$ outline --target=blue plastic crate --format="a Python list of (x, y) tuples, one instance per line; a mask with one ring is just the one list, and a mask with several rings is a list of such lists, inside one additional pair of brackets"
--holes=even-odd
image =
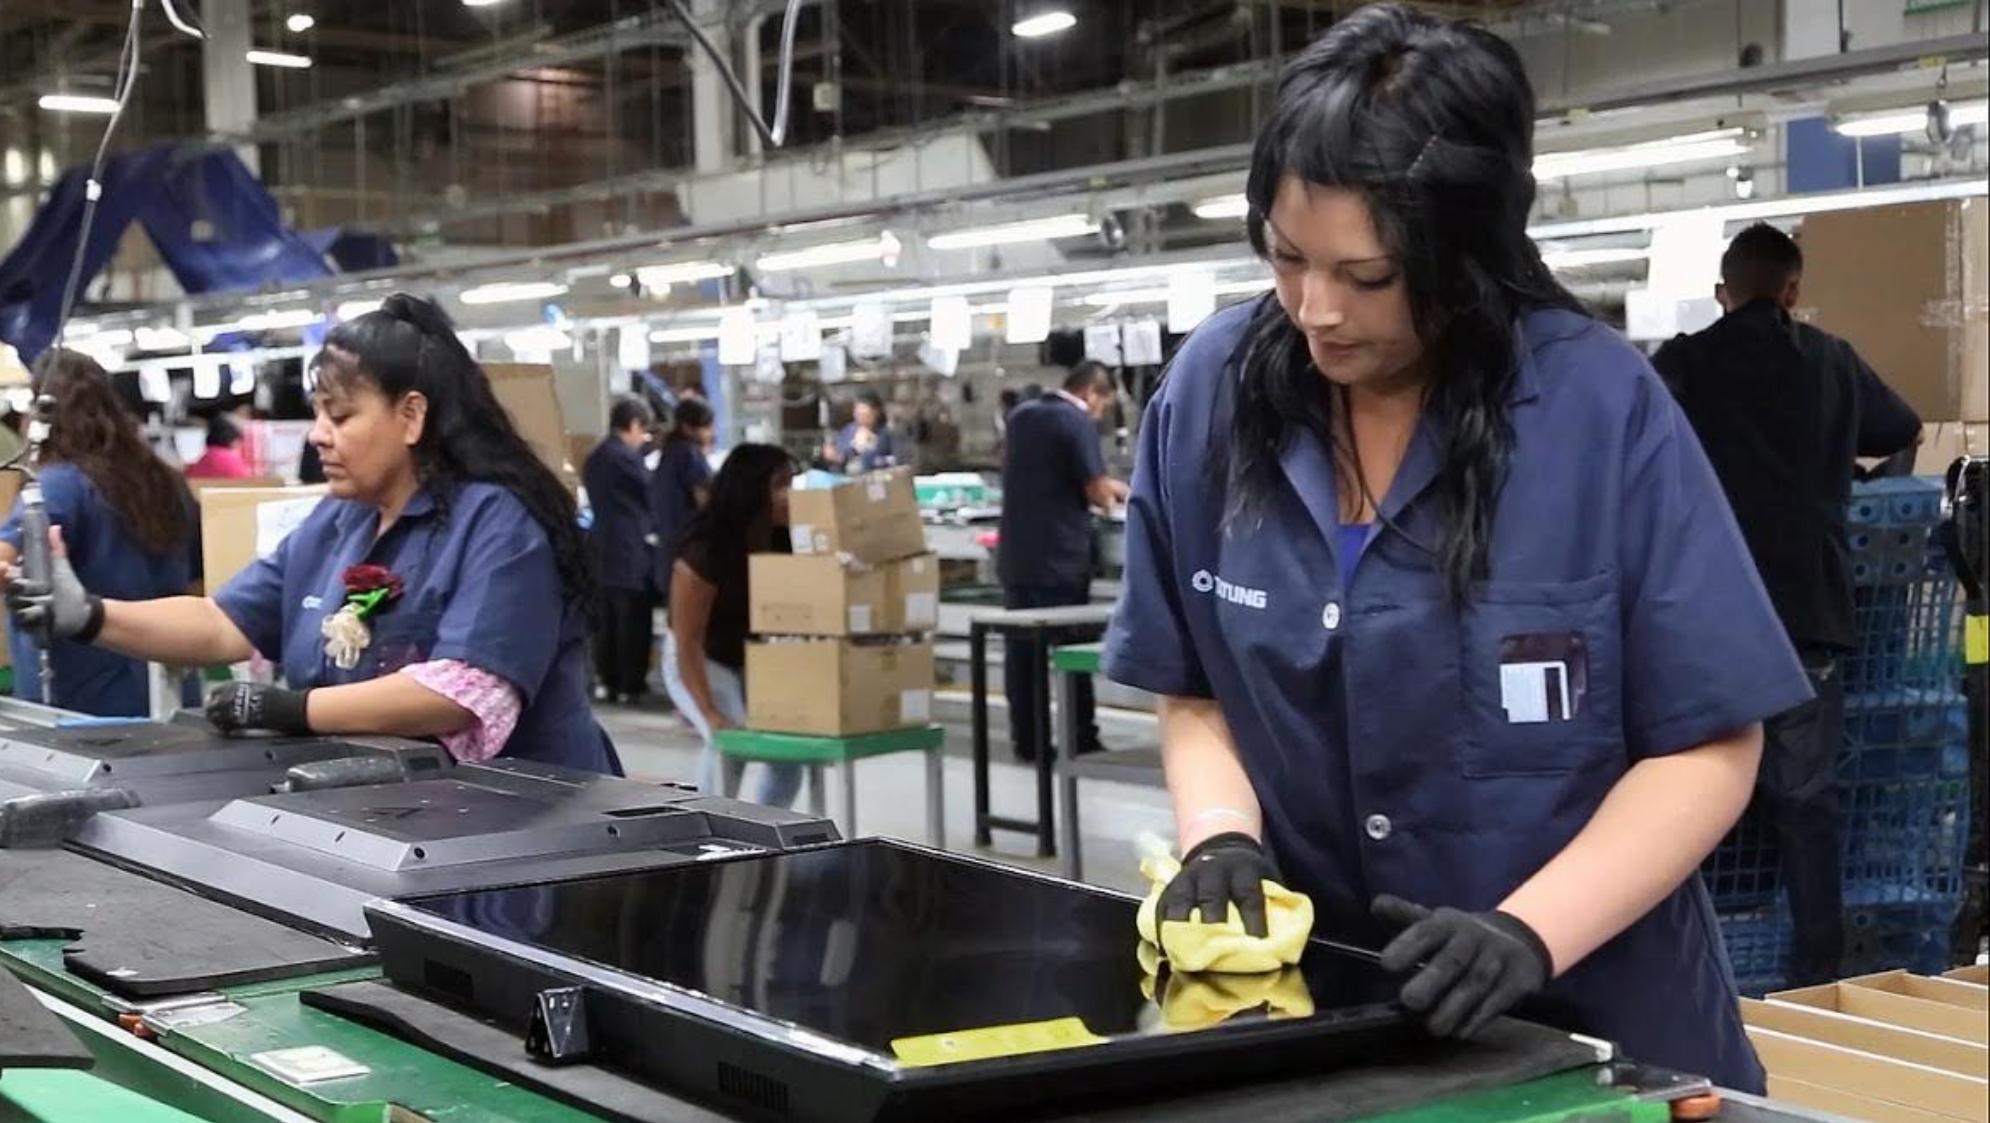
[(1893, 904), (1951, 905), (1960, 898), (1963, 887), (1963, 860), (1970, 814), (1967, 779), (1918, 779), (1841, 785), (1843, 886), (1847, 907)]
[(1896, 526), (1934, 523), (1940, 518), (1944, 484), (1939, 476), (1912, 476), (1855, 482), (1848, 507), (1848, 525), (1853, 527), (1870, 526)]
[(1950, 967), (1950, 930), (1959, 909), (1959, 900), (1930, 903), (1860, 907), (1847, 909), (1844, 971), (1849, 976), (1903, 968), (1919, 974), (1937, 974)]
[(1893, 584), (1855, 588), (1854, 648), (1843, 661), (1845, 688), (1849, 696), (1882, 695), (1886, 704), (1897, 704), (1917, 691), (1954, 692), (1961, 682), (1961, 607), (1958, 585), (1951, 572), (1932, 576), (1922, 575)]
[(1786, 910), (1773, 903), (1768, 907), (1742, 912), (1723, 912), (1718, 917), (1722, 940), (1737, 987), (1742, 994), (1754, 997), (1782, 988), (1788, 976), (1791, 930)]
[(1717, 911), (1723, 914), (1744, 912), (1774, 903), (1781, 891), (1778, 848), (1772, 834), (1763, 823), (1757, 808), (1752, 804), (1728, 835), (1703, 862), (1701, 872)]

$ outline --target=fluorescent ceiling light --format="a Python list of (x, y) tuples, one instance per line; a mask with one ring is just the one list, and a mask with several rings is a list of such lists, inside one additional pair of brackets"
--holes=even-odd
[(293, 33), (300, 34), (310, 31), (315, 25), (315, 19), (311, 14), (299, 12), (291, 14), (286, 20), (286, 28)]
[[(1092, 293), (1081, 298), (1080, 302), (1090, 307), (1110, 307), (1127, 304), (1167, 303), (1171, 295), (1168, 288), (1142, 288)], [(1213, 287), (1213, 292), (1219, 296), (1247, 295), (1265, 291), (1273, 287), (1273, 281), (1268, 277), (1220, 283)]]
[(95, 114), (110, 114), (117, 111), (119, 103), (114, 98), (102, 96), (53, 93), (42, 95), (38, 100), (38, 106), (45, 111)]
[(236, 330), (249, 331), (269, 331), (303, 327), (314, 323), (320, 318), (318, 312), (310, 309), (288, 309), (249, 314), (240, 318), (233, 326)]
[(1024, 18), (1012, 25), (1012, 33), (1019, 38), (1040, 38), (1067, 31), (1077, 23), (1076, 17), (1067, 11), (1051, 10)]
[(634, 275), (646, 288), (657, 289), (666, 288), (675, 284), (688, 284), (729, 277), (736, 271), (735, 265), (719, 262), (681, 262), (637, 268)]
[(337, 319), (346, 322), (378, 310), (382, 307), (384, 301), (377, 299), (362, 299), (339, 303), (335, 310)]
[(1543, 261), (1552, 270), (1576, 269), (1644, 261), (1650, 256), (1648, 249), (1641, 247), (1594, 247), (1550, 250), (1543, 253)]
[(191, 341), (187, 335), (176, 328), (165, 325), (165, 327), (141, 327), (136, 330), (136, 342), (140, 349), (150, 351), (176, 350), (188, 347)]
[(463, 6), (473, 8), (491, 7), (503, 2), (503, 0), (462, 0)]
[(1246, 197), (1242, 192), (1203, 199), (1194, 203), (1191, 209), (1196, 217), (1205, 220), (1217, 220), (1243, 218), (1248, 214), (1249, 205)]
[(1541, 240), (1648, 231), (1669, 220), (1697, 215), (1709, 215), (1729, 223), (1804, 216), (1810, 214), (1979, 196), (1990, 194), (1990, 184), (1981, 178), (1944, 180), (1879, 188), (1857, 189), (1675, 210), (1539, 224), (1529, 228), (1528, 234)]
[(480, 305), (546, 299), (563, 295), (569, 290), (565, 284), (554, 282), (511, 282), (485, 285), (465, 290), (458, 297), (465, 305)]
[(895, 257), (901, 247), (896, 237), (888, 231), (876, 238), (825, 244), (794, 251), (771, 254), (759, 258), (756, 264), (760, 270), (768, 272), (788, 271), (807, 268), (872, 261)]
[(71, 347), (120, 348), (133, 343), (133, 332), (126, 329), (99, 329), (94, 323), (68, 326), (63, 333), (63, 345)]
[(1533, 173), (1537, 180), (1666, 166), (1703, 160), (1726, 159), (1748, 154), (1750, 147), (1741, 128), (1730, 128), (1623, 146), (1541, 154), (1534, 160)]
[[(1921, 134), (1927, 131), (1929, 116), (1925, 105), (1913, 108), (1847, 116), (1833, 123), (1835, 131), (1847, 137), (1872, 137), (1892, 135)], [(1953, 104), (1949, 108), (1950, 126), (1982, 125), (1990, 120), (1990, 101), (1973, 101)]]
[(707, 326), (682, 327), (654, 330), (649, 333), (650, 341), (658, 343), (673, 343), (698, 342), (717, 339), (719, 335), (718, 325), (715, 323)]
[(292, 53), (262, 49), (253, 49), (245, 52), (245, 58), (250, 64), (295, 69), (309, 69), (313, 64), (309, 57)]
[(1099, 222), (1087, 214), (1072, 213), (1057, 216), (1013, 222), (950, 232), (927, 238), (928, 245), (935, 250), (954, 250), (1091, 235), (1099, 230)]

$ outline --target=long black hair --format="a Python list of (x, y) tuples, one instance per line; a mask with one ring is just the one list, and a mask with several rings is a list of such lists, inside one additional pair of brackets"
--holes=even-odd
[(95, 485), (132, 541), (149, 555), (167, 555), (182, 547), (194, 526), (192, 502), (184, 477), (157, 456), (143, 437), (140, 420), (121, 403), (106, 372), (96, 360), (80, 352), (57, 347), (47, 350), (37, 362), (45, 391), (53, 400), (51, 426), (39, 453), (44, 464), (69, 463)]
[[(1581, 307), (1548, 271), (1525, 228), (1536, 191), (1531, 169), (1535, 99), (1521, 62), (1510, 44), (1474, 23), (1445, 22), (1394, 3), (1358, 10), (1307, 47), (1282, 73), (1269, 117), (1256, 139), (1246, 188), (1249, 238), (1260, 256), (1267, 254), (1266, 217), (1284, 177), (1359, 193), (1405, 279), (1415, 329), (1432, 373), (1424, 406), (1446, 435), (1437, 484), (1442, 530), (1433, 561), (1458, 600), (1485, 574), (1496, 497), (1513, 442), (1507, 401), (1516, 371), (1514, 319), (1533, 307)], [(1229, 463), (1233, 516), (1248, 513), (1277, 487), (1280, 453), (1298, 421), (1343, 459), (1333, 435), (1336, 396), (1311, 361), (1305, 340), (1274, 298), (1261, 301), (1244, 335)]]
[(429, 403), (422, 435), (412, 450), (417, 476), (446, 516), (450, 500), (461, 485), (473, 481), (493, 482), (515, 495), (547, 535), (566, 597), (591, 609), (594, 588), (573, 496), (524, 440), (497, 399), (485, 372), (457, 337), (451, 320), (435, 303), (407, 293), (395, 293), (379, 309), (339, 325), (328, 334), (312, 366), (320, 385), (334, 388), (358, 382), (375, 387), (392, 402), (419, 390)]
[(679, 401), (674, 408), (670, 426), (664, 437), (664, 443), (690, 439), (692, 430), (712, 425), (714, 421), (714, 414), (709, 406), (696, 398), (684, 398)]
[(747, 553), (769, 548), (774, 531), (770, 501), (773, 481), (781, 473), (793, 474), (796, 462), (785, 449), (768, 444), (746, 443), (732, 448), (713, 480), (708, 501), (687, 524), (679, 540), (679, 555), (695, 544), (703, 550), (713, 573), (724, 573), (743, 566)]

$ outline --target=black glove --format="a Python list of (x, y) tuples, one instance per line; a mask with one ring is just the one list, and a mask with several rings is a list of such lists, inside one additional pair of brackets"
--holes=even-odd
[(49, 581), (30, 581), (17, 575), (7, 588), (6, 600), (17, 626), (26, 632), (84, 644), (94, 641), (103, 624), (104, 610), (102, 599), (88, 592), (81, 583), (65, 553), (57, 553), (50, 557)]
[(1204, 923), (1221, 923), (1227, 918), (1229, 904), (1237, 904), (1247, 934), (1259, 937), (1267, 936), (1266, 905), (1261, 883), (1265, 879), (1277, 880), (1277, 872), (1260, 844), (1248, 835), (1229, 831), (1203, 840), (1184, 857), (1181, 870), (1165, 887), (1158, 901), (1158, 921), (1191, 921), (1193, 910), (1199, 908)]
[(1378, 920), (1403, 929), (1381, 953), (1381, 967), (1394, 974), (1415, 973), (1403, 987), (1399, 998), (1409, 1010), (1427, 1015), (1426, 1026), (1434, 1035), (1474, 1037), (1485, 1025), (1543, 987), (1551, 976), (1551, 955), (1539, 936), (1522, 920), (1501, 911), (1470, 913), (1447, 907), (1434, 910), (1387, 894), (1375, 899), (1371, 911)]
[(300, 735), (312, 733), (306, 715), (306, 700), (310, 691), (294, 691), (269, 685), (241, 682), (229, 682), (217, 688), (208, 696), (205, 714), (215, 727), (226, 734), (249, 730), (266, 730), (284, 734)]

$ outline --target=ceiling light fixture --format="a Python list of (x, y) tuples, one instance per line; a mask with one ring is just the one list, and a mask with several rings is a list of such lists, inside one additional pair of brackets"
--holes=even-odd
[(716, 323), (706, 326), (668, 328), (651, 331), (648, 337), (651, 342), (660, 343), (684, 343), (716, 340), (719, 336), (719, 327)]
[(263, 49), (253, 49), (246, 52), (244, 58), (251, 64), (255, 65), (294, 69), (309, 69), (313, 64), (312, 59), (306, 56), (286, 52)]
[(1543, 262), (1552, 270), (1568, 270), (1645, 261), (1649, 256), (1649, 250), (1642, 247), (1593, 247), (1546, 250), (1542, 256)]
[(478, 8), (491, 7), (503, 2), (503, 0), (462, 0), (463, 6), (473, 8)]
[[(1857, 138), (1927, 133), (1930, 113), (1925, 105), (1911, 108), (1840, 117), (1832, 126), (1839, 135)], [(1990, 99), (1950, 104), (1948, 111), (1948, 122), (1951, 128), (1967, 125), (1982, 125), (1990, 121)]]
[(458, 297), (465, 305), (483, 305), (545, 299), (563, 295), (569, 290), (565, 284), (554, 282), (509, 282), (484, 285), (465, 290)]
[(1012, 25), (1012, 33), (1019, 38), (1035, 39), (1054, 35), (1068, 30), (1077, 24), (1076, 17), (1067, 11), (1059, 10), (1049, 10), (1021, 19)]
[(335, 310), (336, 318), (342, 322), (347, 322), (380, 309), (384, 301), (377, 299), (360, 299), (339, 303)]
[(1742, 128), (1730, 128), (1686, 135), (1662, 140), (1613, 147), (1541, 154), (1535, 158), (1532, 174), (1539, 180), (1666, 166), (1703, 160), (1728, 159), (1747, 154), (1751, 148)]
[(51, 93), (40, 96), (37, 103), (40, 109), (53, 112), (66, 112), (107, 115), (117, 111), (119, 104), (116, 99), (103, 96)]
[(883, 260), (889, 263), (895, 260), (901, 247), (897, 238), (888, 231), (875, 238), (825, 244), (794, 251), (789, 251), (762, 256), (755, 264), (763, 272), (782, 272), (808, 268)]
[(663, 289), (675, 284), (692, 284), (708, 280), (722, 279), (733, 275), (736, 269), (732, 264), (719, 262), (681, 262), (637, 268), (634, 275), (648, 289)]
[(1249, 211), (1249, 202), (1243, 193), (1235, 193), (1203, 199), (1192, 204), (1191, 211), (1197, 218), (1207, 220), (1225, 220), (1245, 217)]
[(1529, 228), (1529, 234), (1539, 240), (1648, 231), (1669, 220), (1697, 215), (1713, 216), (1729, 223), (1804, 216), (1810, 214), (1988, 195), (1990, 186), (1983, 178), (1945, 180), (1878, 188), (1857, 189), (1701, 207), (1539, 224)]
[(959, 230), (933, 236), (927, 239), (927, 245), (936, 250), (957, 250), (1090, 235), (1099, 231), (1099, 222), (1087, 214), (1071, 213), (1062, 215)]
[(298, 12), (288, 16), (285, 25), (288, 31), (297, 34), (302, 34), (311, 30), (316, 25), (315, 17), (307, 13)]

